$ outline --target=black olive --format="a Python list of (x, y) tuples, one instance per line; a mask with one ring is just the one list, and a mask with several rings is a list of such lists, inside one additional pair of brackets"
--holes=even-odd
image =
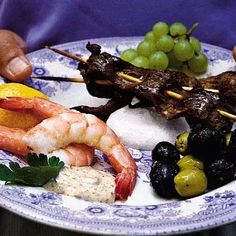
[(228, 156), (223, 156), (222, 154), (222, 156), (214, 160), (206, 165), (205, 171), (208, 181), (208, 188), (210, 189), (214, 189), (224, 185), (225, 184), (226, 184), (233, 180), (235, 175), (236, 170), (236, 166), (234, 160)]
[(236, 128), (231, 134), (229, 143), (228, 148), (228, 150), (231, 156), (236, 160)]
[(179, 171), (179, 167), (175, 164), (165, 164), (158, 162), (160, 161), (155, 161), (152, 166), (150, 174), (150, 178), (151, 184), (157, 194), (162, 197), (166, 198), (170, 198), (174, 197), (178, 195), (175, 189), (174, 177), (176, 176)]
[(199, 129), (195, 129), (191, 130), (191, 131), (188, 138), (188, 142), (189, 152), (198, 158), (204, 161), (210, 161), (216, 159), (221, 155), (222, 151), (224, 151), (226, 147), (226, 138), (224, 134), (212, 128), (203, 128)]
[(180, 155), (178, 151), (174, 145), (168, 142), (163, 141), (163, 142), (158, 143), (152, 151), (152, 160), (154, 161), (158, 161), (162, 163), (176, 163), (179, 161), (180, 157)]

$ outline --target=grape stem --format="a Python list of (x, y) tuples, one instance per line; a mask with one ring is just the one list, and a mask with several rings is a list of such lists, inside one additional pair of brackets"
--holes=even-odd
[(195, 31), (199, 24), (200, 23), (194, 23), (191, 28), (187, 31), (186, 35), (189, 36)]
[(188, 40), (189, 38), (196, 29), (198, 27), (199, 23), (194, 23), (192, 26), (185, 34), (173, 36), (172, 37), (176, 39), (180, 38), (181, 40), (181, 37), (186, 36)]

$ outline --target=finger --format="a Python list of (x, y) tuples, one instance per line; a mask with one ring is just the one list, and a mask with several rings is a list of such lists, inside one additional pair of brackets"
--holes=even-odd
[(0, 74), (4, 77), (10, 80), (18, 82), (22, 81), (26, 79), (31, 75), (32, 71), (32, 67), (30, 63), (24, 54), (26, 51), (26, 46), (22, 39), (17, 35), (14, 33), (10, 31), (4, 30), (0, 30)]
[(236, 62), (236, 46), (234, 46), (233, 51), (233, 56)]
[(22, 39), (22, 38), (18, 36), (18, 35), (13, 32), (10, 33), (12, 33), (14, 38), (18, 44), (20, 48), (21, 48), (24, 53), (28, 52), (27, 51), (27, 48), (25, 43)]

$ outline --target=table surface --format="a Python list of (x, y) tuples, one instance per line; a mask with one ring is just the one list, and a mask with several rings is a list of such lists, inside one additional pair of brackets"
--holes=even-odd
[[(14, 214), (4, 209), (0, 208), (0, 236), (26, 236), (30, 235), (39, 236), (79, 236), (77, 235), (83, 236), (87, 236), (90, 234), (78, 233), (64, 230), (37, 223), (24, 218)], [(185, 234), (185, 236), (236, 236), (236, 221), (235, 223), (216, 228), (206, 231), (195, 233), (189, 234)]]

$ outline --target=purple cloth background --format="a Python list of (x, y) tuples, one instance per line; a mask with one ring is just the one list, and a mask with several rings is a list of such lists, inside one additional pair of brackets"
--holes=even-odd
[(0, 28), (6, 28), (14, 31), (23, 37), (26, 42), (30, 51), (40, 48), (47, 44), (52, 45), (66, 42), (99, 37), (122, 36), (139, 36), (143, 35), (150, 30), (153, 24), (158, 21), (164, 21), (170, 24), (176, 21), (184, 22), (189, 28), (194, 22), (199, 22), (199, 26), (194, 35), (204, 42), (231, 49), (236, 42), (236, 0), (151, 0), (55, 0), (0, 0)]
[[(153, 24), (158, 21), (164, 21), (170, 24), (176, 21), (184, 22), (189, 28), (194, 22), (199, 22), (199, 27), (194, 33), (201, 41), (230, 49), (236, 44), (236, 0), (0, 0), (0, 28), (10, 29), (19, 34), (26, 42), (30, 51), (44, 47), (44, 45), (51, 45), (84, 39), (101, 37), (124, 36), (139, 36), (143, 35), (150, 30)], [(1, 222), (4, 226), (10, 223), (13, 227), (3, 227), (12, 230), (10, 235), (18, 235), (24, 229), (28, 229), (29, 223), (19, 218), (12, 222), (11, 218), (7, 218), (5, 213)], [(222, 227), (209, 233), (204, 232), (203, 235), (226, 236), (231, 236), (236, 235), (236, 225), (232, 224), (227, 227)], [(37, 235), (48, 235), (53, 231), (48, 228), (35, 225)], [(64, 234), (61, 230), (55, 230), (54, 235)], [(8, 235), (3, 229), (3, 235)], [(66, 231), (65, 235), (70, 235)]]

